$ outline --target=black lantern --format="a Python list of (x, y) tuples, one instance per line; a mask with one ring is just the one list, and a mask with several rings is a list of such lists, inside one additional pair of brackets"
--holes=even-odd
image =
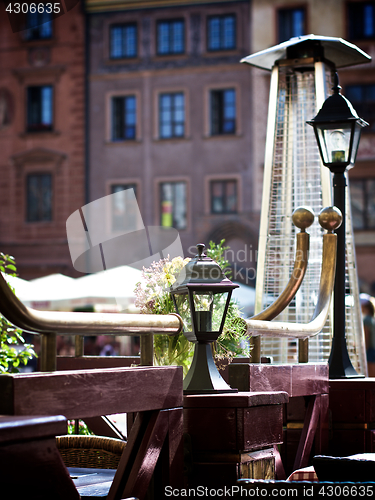
[(346, 185), (346, 168), (354, 165), (359, 144), (361, 129), (369, 124), (358, 116), (351, 104), (340, 92), (337, 73), (335, 73), (334, 94), (327, 98), (316, 117), (307, 123), (313, 126), (323, 164), (328, 167), (333, 174), (333, 185), (334, 205), (342, 212), (342, 224), (337, 230), (337, 257), (333, 304), (333, 334), (331, 351), (329, 359), (329, 379), (359, 377), (350, 360), (347, 348), (345, 331), (346, 327), (345, 295), (346, 287)]
[(233, 289), (239, 287), (226, 277), (217, 263), (203, 253), (205, 244), (197, 244), (198, 253), (182, 270), (170, 290), (177, 313), (181, 316), (184, 326), (184, 334), (187, 339), (195, 344), (194, 357), (189, 371), (184, 380), (184, 394), (204, 394), (237, 392), (237, 389), (231, 389), (218, 372), (212, 354), (211, 343), (217, 340), (222, 333)]
[(316, 117), (307, 123), (313, 126), (322, 160), (324, 165), (330, 168), (331, 172), (344, 171), (350, 165), (355, 163), (362, 128), (369, 124), (359, 117), (349, 101), (340, 92), (341, 88), (339, 85), (337, 72), (335, 74), (335, 81), (333, 89), (334, 94), (327, 98)]

